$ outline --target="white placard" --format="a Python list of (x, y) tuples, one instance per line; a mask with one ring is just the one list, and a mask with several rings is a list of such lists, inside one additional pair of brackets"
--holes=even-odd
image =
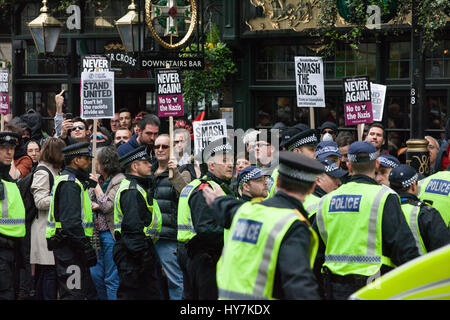
[(86, 119), (91, 119), (114, 118), (114, 72), (81, 72), (81, 118)]
[(197, 155), (211, 142), (217, 139), (226, 137), (227, 135), (226, 119), (218, 119), (214, 120), (197, 121), (193, 122), (194, 142), (194, 154)]
[(371, 83), (370, 82), (371, 90), (372, 109), (373, 113), (373, 120), (378, 122), (382, 121), (385, 99), (385, 98), (387, 86), (378, 84)]
[(295, 57), (295, 73), (296, 83), (297, 105), (299, 107), (325, 107), (324, 71), (323, 61), (321, 57)]

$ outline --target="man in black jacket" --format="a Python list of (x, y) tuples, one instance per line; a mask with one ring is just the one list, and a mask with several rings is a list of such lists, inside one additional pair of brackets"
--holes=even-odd
[(146, 299), (155, 300), (160, 299), (160, 287), (157, 277), (158, 259), (154, 244), (158, 237), (161, 230), (161, 216), (158, 205), (152, 198), (150, 174), (151, 170), (150, 158), (146, 152), (145, 147), (141, 146), (120, 158), (121, 165), (125, 172), (125, 178), (122, 182), (116, 194), (114, 215), (115, 233), (116, 242), (113, 251), (113, 258), (119, 272), (119, 286), (116, 298), (124, 300)]
[[(90, 274), (89, 268), (96, 265), (97, 260), (96, 253), (90, 242), (89, 234), (92, 235), (92, 211), (87, 189), (92, 186), (93, 181), (89, 179), (89, 171), (92, 155), (88, 143), (76, 143), (62, 149), (64, 156), (65, 167), (61, 173), (55, 180), (49, 215), (49, 220), (47, 224), (47, 235), (48, 249), (54, 253), (60, 299), (76, 300), (93, 299), (97, 296)], [(52, 232), (53, 227), (57, 229)]]

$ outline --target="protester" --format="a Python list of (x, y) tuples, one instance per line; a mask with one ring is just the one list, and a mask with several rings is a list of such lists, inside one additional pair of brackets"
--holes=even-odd
[(121, 172), (119, 157), (114, 147), (109, 146), (100, 149), (97, 155), (96, 163), (96, 172), (100, 174), (101, 182), (96, 175), (90, 174), (90, 178), (97, 183), (96, 187), (90, 190), (91, 197), (94, 213), (94, 237), (98, 237), (100, 242), (99, 247), (97, 264), (90, 269), (91, 275), (97, 290), (97, 294), (101, 300), (116, 300), (119, 283), (119, 278), (117, 269), (113, 260), (114, 235), (114, 202), (116, 194), (121, 182), (126, 177)]
[(145, 115), (149, 114), (149, 113), (144, 111), (140, 111), (134, 118), (132, 121), (131, 127), (132, 135), (137, 134), (137, 129), (139, 128), (139, 124), (142, 119)]
[(117, 132), (116, 131), (120, 128), (120, 119), (119, 114), (117, 111), (115, 114), (114, 112), (114, 117), (110, 119), (110, 128), (113, 135)]
[(33, 140), (29, 140), (25, 146), (27, 155), (31, 158), (33, 165), (33, 169), (36, 167), (39, 161), (40, 153), (40, 148), (39, 143)]
[[(79, 117), (76, 117), (72, 119), (72, 127), (70, 130), (70, 137), (76, 141), (77, 142), (87, 142), (89, 141), (89, 137), (88, 132), (87, 134), (88, 129), (86, 121), (85, 121)], [(63, 132), (65, 128), (63, 125)]]
[(384, 126), (380, 123), (375, 122), (369, 126), (367, 134), (365, 141), (367, 141), (371, 143), (375, 146), (378, 155), (385, 155), (389, 154), (387, 150), (382, 150), (386, 140), (385, 139), (386, 134), (384, 128)]
[(348, 149), (351, 143), (353, 143), (355, 140), (351, 134), (351, 133), (344, 132), (340, 132), (337, 137), (336, 140), (339, 150), (340, 155), (341, 153), (341, 161), (340, 168), (344, 170), (348, 170), (346, 163), (348, 160), (347, 156), (348, 152)]
[(31, 227), (31, 238), (30, 263), (34, 264), (35, 272), (36, 294), (36, 299), (41, 300), (56, 300), (57, 296), (56, 275), (56, 271), (54, 257), (52, 252), (48, 250), (46, 238), (46, 228), (49, 208), (51, 201), (51, 191), (52, 187), (51, 182), (55, 180), (63, 165), (63, 155), (61, 151), (66, 145), (61, 139), (55, 138), (49, 138), (44, 143), (40, 154), (38, 166), (47, 168), (47, 170), (37, 170), (33, 175), (33, 181), (31, 187), (31, 191), (39, 215), (33, 221)]
[(26, 154), (26, 150), (23, 144), (22, 136), (23, 130), (18, 126), (13, 124), (5, 125), (5, 131), (13, 132), (19, 135), (18, 144), (15, 146), (14, 159), (13, 163), (11, 165), (11, 169), (10, 174), (13, 179), (23, 178), (28, 175), (31, 171), (33, 167), (33, 163), (30, 157)]
[(178, 128), (174, 130), (174, 154), (177, 159), (178, 165), (182, 165), (192, 163), (190, 151), (191, 151), (190, 144), (190, 132), (183, 128)]
[(428, 142), (428, 146), (427, 147), (429, 152), (430, 164), (430, 174), (432, 174), (435, 172), (435, 168), (437, 156), (440, 148), (440, 146), (437, 140), (434, 138), (430, 136), (425, 136), (425, 138)]
[(338, 134), (338, 128), (336, 124), (332, 122), (327, 121), (322, 124), (319, 129), (321, 135), (320, 140), (321, 141), (335, 141)]
[(119, 110), (119, 115), (120, 127), (129, 128), (127, 129), (132, 130), (132, 118), (131, 113), (127, 108), (123, 108)]
[(147, 148), (147, 152), (152, 159), (154, 158), (154, 154), (153, 149), (154, 142), (159, 133), (160, 121), (158, 117), (152, 114), (149, 114), (144, 116), (142, 120), (140, 121), (137, 135), (133, 135), (131, 139), (117, 148), (117, 151), (121, 157), (122, 156), (132, 151), (140, 146), (143, 146)]
[(120, 128), (117, 129), (114, 136), (114, 144), (116, 148), (116, 149), (121, 145), (127, 142), (131, 139), (132, 135), (131, 131), (129, 129), (120, 127)]
[[(158, 202), (162, 217), (162, 227), (159, 240), (154, 244), (167, 279), (168, 292), (171, 300), (181, 300), (183, 291), (183, 276), (175, 254), (177, 249), (177, 215), (179, 194), (184, 187), (195, 178), (188, 170), (184, 170), (187, 166), (178, 167), (176, 159), (170, 159), (170, 140), (168, 134), (161, 134), (155, 141), (154, 149), (157, 162), (152, 168), (152, 176), (153, 198)], [(173, 174), (172, 178), (169, 178), (169, 169)]]

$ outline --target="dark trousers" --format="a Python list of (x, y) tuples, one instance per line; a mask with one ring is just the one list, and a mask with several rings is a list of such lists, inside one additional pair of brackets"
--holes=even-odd
[(36, 264), (35, 268), (36, 298), (38, 300), (57, 300), (57, 284), (56, 269), (55, 265), (42, 265)]
[(149, 243), (149, 249), (136, 256), (132, 256), (120, 240), (114, 244), (113, 256), (119, 275), (119, 286), (117, 292), (117, 300), (161, 300), (161, 292), (160, 281), (157, 268), (159, 267), (158, 259), (156, 251), (152, 243)]
[(200, 300), (218, 300), (218, 290), (216, 280), (216, 266), (219, 256), (212, 256), (204, 251), (199, 251), (191, 257), (187, 257), (186, 266), (186, 270), (188, 286), (185, 290), (186, 294), (185, 295), (187, 299)]
[(179, 244), (178, 242), (177, 253), (177, 261), (179, 265), (183, 275), (183, 290), (182, 299), (185, 300), (192, 300), (192, 290), (190, 286), (190, 282), (188, 278), (189, 276), (187, 273), (187, 267), (186, 269), (187, 262), (187, 258), (188, 260), (185, 244), (180, 242)]
[(16, 275), (15, 274), (16, 270), (15, 265), (15, 258), (14, 249), (10, 248), (6, 248), (0, 247), (0, 300), (14, 300), (15, 296), (14, 280)]
[(18, 262), (19, 272), (17, 272), (17, 298), (20, 300), (26, 300), (34, 298), (34, 282), (33, 277), (31, 273), (30, 256), (31, 236), (31, 223), (26, 223), (26, 233), (24, 238), (20, 239), (20, 253), (19, 258), (24, 260)]
[(97, 299), (95, 287), (90, 274), (90, 270), (83, 261), (81, 254), (78, 250), (74, 249), (68, 245), (63, 243), (53, 250), (55, 260), (57, 279), (57, 284), (59, 292), (59, 298), (62, 300), (93, 300)]

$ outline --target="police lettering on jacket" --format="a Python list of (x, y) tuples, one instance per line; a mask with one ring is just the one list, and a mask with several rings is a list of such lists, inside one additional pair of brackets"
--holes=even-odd
[(337, 195), (332, 197), (330, 203), (329, 212), (359, 212), (359, 209), (361, 201), (361, 195)]
[(432, 179), (428, 184), (426, 187), (425, 192), (438, 194), (448, 196), (450, 191), (450, 182), (448, 181), (437, 179)]
[(255, 244), (257, 242), (262, 225), (262, 223), (253, 220), (243, 219), (241, 218), (237, 221), (233, 235), (232, 240), (245, 242)]

